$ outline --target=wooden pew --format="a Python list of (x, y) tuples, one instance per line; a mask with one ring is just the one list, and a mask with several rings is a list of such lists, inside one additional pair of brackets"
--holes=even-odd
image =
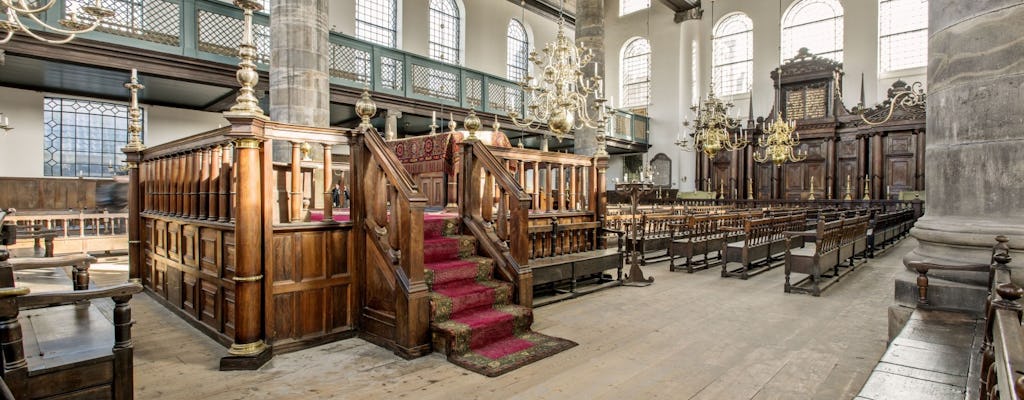
[[(4, 355), (3, 364), (3, 379), (14, 399), (133, 399), (133, 345), (131, 337), (132, 318), (129, 303), (132, 295), (142, 291), (142, 285), (134, 282), (98, 289), (53, 292), (30, 294), (27, 288), (14, 286), (13, 268), (7, 261), (8, 255), (4, 251), (0, 256), (0, 346)], [(110, 297), (114, 301), (113, 322), (108, 321), (88, 300)]]
[[(735, 229), (742, 227), (745, 220), (762, 216), (763, 211), (752, 211), (750, 212), (737, 212), (725, 214), (713, 214), (695, 215), (688, 218), (685, 226), (677, 224), (678, 229), (673, 229), (673, 236), (669, 246), (670, 271), (683, 270), (682, 266), (676, 268), (675, 259), (686, 257), (685, 269), (689, 274), (698, 270), (709, 268), (710, 253), (717, 252), (720, 259), (723, 244), (733, 242), (743, 239), (742, 231)], [(703, 256), (703, 265), (695, 268), (692, 258), (699, 255)]]
[[(558, 218), (552, 218), (550, 224), (529, 226), (528, 231), (530, 245), (529, 264), (533, 272), (533, 286), (537, 289), (549, 288), (559, 293), (558, 285), (568, 282), (570, 289), (561, 293), (571, 295), (588, 293), (604, 287), (608, 283), (617, 283), (621, 280), (624, 253), (622, 237), (624, 232), (604, 228), (601, 221), (592, 222), (558, 223)], [(614, 248), (604, 248), (601, 241), (608, 232), (618, 236), (618, 245)], [(595, 277), (600, 286), (583, 289), (578, 288), (578, 282)], [(533, 305), (538, 306), (564, 299), (563, 296), (549, 299), (535, 300)], [(616, 269), (616, 279), (605, 279), (604, 272), (611, 269)]]
[[(742, 230), (743, 240), (731, 243), (724, 243), (722, 253), (723, 259), (721, 277), (738, 277), (745, 279), (770, 269), (776, 255), (783, 254), (788, 247), (789, 242), (784, 234), (787, 230), (787, 226), (791, 226), (796, 220), (801, 220), (805, 217), (801, 214), (796, 215), (746, 220)], [(740, 268), (733, 270), (729, 270), (728, 265), (731, 261), (742, 264)], [(753, 264), (763, 260), (763, 264), (755, 269)], [(735, 229), (726, 229), (730, 231), (739, 231)]]
[[(793, 246), (785, 252), (785, 279), (784, 292), (789, 293), (796, 291), (810, 293), (815, 296), (819, 296), (822, 290), (821, 283), (829, 270), (835, 278), (839, 276), (838, 266), (842, 258), (840, 252), (844, 230), (844, 220), (841, 219), (829, 222), (824, 219), (818, 219), (816, 231), (816, 241), (812, 244), (806, 244), (802, 247)], [(791, 276), (793, 272), (808, 275), (808, 277), (791, 285)], [(803, 238), (797, 232), (790, 232), (790, 239)], [(809, 280), (811, 287), (807, 288), (799, 286)]]

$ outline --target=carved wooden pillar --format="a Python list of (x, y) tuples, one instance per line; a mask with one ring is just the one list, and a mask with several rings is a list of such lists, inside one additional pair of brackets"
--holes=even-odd
[(126, 164), (128, 168), (129, 178), (128, 201), (128, 223), (129, 267), (129, 279), (140, 279), (140, 267), (142, 259), (140, 230), (141, 226), (141, 201), (144, 191), (140, 184), (140, 171), (139, 167), (142, 156), (142, 152), (135, 150), (129, 150), (127, 147), (124, 151), (126, 156)]
[(548, 162), (547, 166), (547, 170), (544, 194), (545, 194), (546, 198), (545, 207), (545, 211), (549, 212), (554, 209), (554, 191), (555, 187), (554, 182), (554, 168), (552, 164)]
[(220, 210), (219, 206), (220, 200), (220, 186), (222, 163), (221, 159), (223, 150), (221, 145), (217, 145), (211, 149), (211, 156), (209, 160), (210, 175), (208, 181), (208, 213), (207, 220), (212, 221), (216, 221), (220, 216)]
[(858, 169), (857, 178), (854, 183), (854, 199), (862, 199), (864, 194), (863, 190), (864, 186), (864, 178), (868, 173), (868, 167), (871, 161), (868, 158), (868, 146), (869, 138), (865, 133), (857, 136), (859, 148), (858, 149)]
[(576, 165), (570, 165), (569, 168), (570, 195), (569, 204), (567, 209), (573, 210), (577, 210), (577, 200), (579, 193), (578, 181), (577, 176), (578, 170)]
[(826, 199), (831, 199), (836, 198), (835, 194), (837, 193), (836, 175), (837, 163), (837, 149), (836, 142), (839, 137), (833, 137), (829, 138), (826, 138), (827, 146), (826, 171), (824, 191), (825, 191)]
[(184, 218), (193, 218), (195, 215), (194, 202), (195, 194), (193, 182), (197, 171), (195, 171), (195, 151), (190, 151), (183, 156), (183, 175), (182, 179), (183, 189), (183, 199), (184, 203), (183, 214)]
[(289, 220), (294, 223), (303, 221), (301, 214), (302, 210), (302, 183), (301, 160), (301, 142), (291, 142), (292, 147), (291, 160), (291, 187), (289, 199), (290, 211)]
[(540, 193), (540, 174), (541, 170), (539, 161), (531, 163), (533, 164), (532, 174), (533, 178), (533, 209), (536, 211), (542, 211), (541, 203), (540, 202), (541, 198)]
[(218, 222), (228, 222), (232, 217), (230, 200), (232, 187), (233, 165), (233, 145), (229, 144), (222, 147), (222, 152), (220, 178), (220, 194), (218, 204), (219, 213)]
[(323, 178), (325, 191), (324, 194), (324, 217), (323, 221), (328, 222), (334, 222), (333, 215), (332, 192), (331, 193), (332, 186), (331, 181), (333, 176), (332, 169), (332, 156), (331, 151), (333, 147), (329, 144), (323, 144)]
[(157, 214), (162, 215), (166, 215), (167, 210), (166, 199), (166, 187), (167, 183), (166, 166), (166, 158), (160, 158), (152, 161), (155, 165), (156, 180), (155, 184), (155, 188), (157, 192), (155, 195)]
[(204, 220), (208, 218), (209, 204), (208, 198), (209, 194), (210, 168), (210, 164), (211, 152), (210, 148), (204, 148), (200, 154), (200, 175), (198, 193), (198, 199), (199, 207), (198, 218)]
[(871, 159), (872, 163), (871, 174), (871, 199), (877, 199), (884, 198), (885, 194), (883, 191), (886, 176), (884, 168), (883, 134), (877, 133), (871, 137)]
[(237, 178), (235, 222), (236, 258), (236, 272), (234, 277), (235, 307), (235, 335), (227, 356), (221, 359), (220, 370), (256, 369), (270, 357), (270, 351), (263, 341), (262, 322), (263, 299), (262, 294), (263, 278), (262, 263), (263, 233), (262, 210), (261, 167), (260, 139), (248, 136), (255, 127), (250, 124), (260, 120), (246, 119), (233, 119), (233, 133), (237, 131), (241, 137), (236, 140), (237, 158), (236, 162)]
[[(594, 189), (593, 193), (589, 193), (591, 210), (595, 213), (595, 220), (603, 223), (606, 214), (607, 206), (607, 188), (606, 175), (608, 160), (607, 156), (594, 157), (593, 165), (595, 166), (591, 169), (590, 179), (591, 185)], [(602, 235), (599, 246), (602, 249), (606, 248), (606, 244)]]
[(182, 182), (184, 173), (183, 169), (184, 163), (182, 154), (176, 154), (173, 159), (172, 171), (173, 175), (173, 186), (172, 190), (174, 203), (173, 212), (173, 217), (182, 217), (184, 214), (183, 187), (183, 183)]

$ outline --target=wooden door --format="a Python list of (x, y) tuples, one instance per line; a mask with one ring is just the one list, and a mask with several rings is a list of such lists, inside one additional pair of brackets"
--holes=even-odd
[(443, 173), (435, 173), (431, 172), (418, 175), (419, 187), (427, 198), (427, 207), (445, 207), (445, 182)]
[(886, 189), (885, 198), (891, 198), (897, 196), (900, 191), (909, 190), (914, 190), (917, 175), (915, 153), (917, 136), (907, 133), (890, 134), (884, 138), (885, 155), (883, 185)]

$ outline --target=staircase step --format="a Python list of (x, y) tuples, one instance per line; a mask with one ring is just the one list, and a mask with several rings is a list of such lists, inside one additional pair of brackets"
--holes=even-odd
[(458, 239), (443, 237), (437, 238), (425, 239), (423, 247), (425, 264), (456, 260), (459, 254)]
[(465, 283), (470, 283), (473, 281), (482, 281), (489, 280), (493, 273), (493, 260), (474, 256), (463, 259), (425, 264), (425, 280), (430, 290), (433, 290), (435, 285), (442, 286), (449, 285), (461, 281)]
[(476, 238), (470, 235), (454, 235), (448, 237), (458, 240), (458, 254), (460, 258), (467, 258), (475, 256), (477, 254), (476, 247), (477, 242)]
[(424, 238), (427, 239), (436, 238), (446, 236), (458, 235), (458, 219), (452, 215), (446, 214), (429, 214), (424, 216)]
[(515, 305), (506, 305), (494, 308), (482, 308), (461, 317), (443, 322), (432, 324), (436, 349), (443, 350), (445, 354), (460, 353), (473, 349), (486, 349), (492, 346), (504, 347), (517, 345), (508, 341), (498, 345), (494, 343), (502, 342), (528, 331), (533, 321), (533, 316), (531, 308)]
[(454, 318), (459, 318), (479, 308), (508, 305), (512, 296), (512, 287), (511, 283), (489, 280), (467, 284), (445, 285), (435, 285), (431, 294), (430, 302), (432, 314), (431, 320), (435, 322), (442, 322)]

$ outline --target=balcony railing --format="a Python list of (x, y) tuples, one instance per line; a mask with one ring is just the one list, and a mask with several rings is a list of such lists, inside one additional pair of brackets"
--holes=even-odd
[[(370, 87), (373, 91), (506, 116), (511, 110), (525, 115), (522, 90), (516, 82), (496, 76), (450, 64), (400, 50), (367, 42), (336, 32), (330, 32), (329, 74), (332, 84), (357, 88)], [(238, 48), (243, 28), (242, 11), (231, 4), (214, 0), (99, 0), (102, 5), (115, 11), (116, 15), (94, 32), (80, 35), (89, 39), (227, 64), (236, 64)], [(649, 125), (647, 117), (616, 109), (608, 136), (639, 142), (647, 143)], [(270, 41), (269, 14), (257, 13), (254, 17), (258, 69), (266, 70), (270, 59)], [(76, 11), (93, 0), (57, 0), (52, 12), (46, 13), (44, 20), (54, 25), (68, 12)]]

